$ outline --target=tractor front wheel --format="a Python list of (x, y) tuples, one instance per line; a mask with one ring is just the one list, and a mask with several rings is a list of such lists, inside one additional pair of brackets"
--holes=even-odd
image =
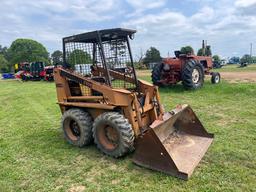
[(182, 71), (182, 82), (183, 86), (187, 89), (197, 89), (202, 87), (204, 82), (204, 72), (203, 68), (201, 64), (194, 60), (188, 60), (184, 67)]
[(91, 143), (92, 139), (92, 128), (93, 120), (90, 114), (80, 109), (77, 109), (73, 108), (75, 109), (70, 109), (64, 112), (63, 116), (62, 117), (61, 126), (64, 133), (64, 136), (67, 141), (72, 144), (79, 147), (82, 147)]
[(130, 152), (134, 150), (134, 132), (131, 125), (126, 118), (122, 115), (116, 112), (105, 112), (97, 117), (94, 122), (93, 127), (93, 133), (94, 141), (97, 146), (98, 149), (109, 156), (117, 158), (123, 156), (129, 152)]
[(162, 86), (162, 84), (158, 82), (161, 80), (161, 73), (162, 67), (162, 63), (157, 63), (159, 64), (156, 64), (153, 68), (151, 76), (153, 84), (158, 86)]
[(211, 80), (212, 84), (216, 84), (220, 83), (220, 78), (221, 80), (220, 74), (217, 72), (212, 72), (212, 75)]

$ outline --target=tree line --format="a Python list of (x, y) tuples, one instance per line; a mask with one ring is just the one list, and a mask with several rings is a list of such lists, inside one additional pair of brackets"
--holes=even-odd
[(40, 43), (34, 40), (30, 39), (15, 39), (17, 40), (13, 41), (10, 47), (2, 46), (0, 44), (0, 72), (4, 73), (7, 72), (11, 72), (13, 69), (14, 64), (22, 62), (33, 62), (38, 61), (46, 63), (46, 65), (55, 64), (62, 64), (62, 52), (57, 50), (58, 51), (55, 51), (50, 55), (46, 48)]
[[(50, 55), (46, 48), (40, 43), (34, 40), (30, 39), (18, 39), (13, 41), (10, 47), (4, 47), (0, 45), (0, 72), (8, 72), (12, 71), (14, 64), (22, 62), (30, 62), (39, 61), (44, 62), (48, 65), (63, 65), (63, 55), (62, 51), (58, 50), (55, 51)], [(162, 57), (159, 50), (154, 47), (150, 47), (145, 54), (142, 53), (135, 63), (135, 67), (140, 69), (147, 68), (150, 63), (159, 62), (162, 60)], [(83, 64), (92, 62), (91, 55), (82, 50), (76, 49), (67, 55), (67, 63), (73, 67), (77, 63)], [(256, 57), (252, 57), (247, 54), (241, 58), (237, 57), (233, 57), (230, 59), (230, 63), (256, 63)], [(207, 56), (212, 56), (214, 61), (219, 61), (221, 60), (220, 56), (216, 55), (212, 55), (211, 47), (207, 45), (204, 51), (201, 47), (197, 52), (197, 55), (200, 56), (204, 55)], [(184, 46), (179, 49), (181, 54), (195, 54), (194, 49), (190, 46)]]

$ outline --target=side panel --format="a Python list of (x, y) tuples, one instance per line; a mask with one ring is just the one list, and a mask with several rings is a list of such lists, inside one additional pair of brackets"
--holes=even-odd
[(71, 96), (69, 86), (67, 80), (60, 75), (60, 70), (54, 69), (54, 78), (56, 86), (57, 96), (58, 102), (63, 102), (67, 100), (67, 98)]

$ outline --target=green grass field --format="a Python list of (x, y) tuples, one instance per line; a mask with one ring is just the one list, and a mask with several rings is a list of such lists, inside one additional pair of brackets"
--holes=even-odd
[[(17, 191), (138, 191), (247, 191), (256, 191), (256, 185), (256, 83), (241, 83), (231, 84), (224, 82), (218, 85), (211, 85), (208, 80), (202, 89), (195, 91), (185, 91), (180, 84), (172, 88), (160, 88), (162, 102), (167, 110), (171, 110), (176, 105), (182, 103), (190, 104), (208, 131), (215, 134), (215, 140), (189, 181), (180, 180), (161, 173), (138, 167), (131, 162), (132, 155), (117, 160), (103, 155), (92, 145), (86, 148), (75, 148), (64, 141), (60, 127), (61, 114), (56, 103), (55, 83), (37, 82), (29, 82), (23, 83), (16, 81), (7, 82), (1, 81), (0, 86), (0, 186), (0, 192)], [(148, 76), (142, 78), (149, 80)]]
[(247, 72), (254, 71), (255, 73), (256, 69), (256, 64), (252, 64), (247, 66), (248, 67), (241, 68), (237, 67), (240, 65), (235, 64), (233, 65), (226, 65), (219, 69), (214, 69), (214, 71), (225, 72), (244, 72), (242, 71)]

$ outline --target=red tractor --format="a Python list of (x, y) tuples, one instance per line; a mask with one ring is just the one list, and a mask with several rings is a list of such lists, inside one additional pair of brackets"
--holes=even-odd
[(54, 66), (46, 66), (45, 68), (44, 66), (45, 75), (44, 80), (46, 81), (50, 81), (48, 82), (53, 81), (54, 81), (53, 70), (54, 70)]
[(32, 76), (31, 80), (41, 80), (45, 78), (45, 75), (46, 73), (44, 69), (45, 67), (45, 63), (43, 62), (32, 62), (30, 65), (30, 72)]
[(217, 72), (212, 72), (210, 71), (213, 67), (212, 57), (208, 56), (197, 56), (193, 54), (183, 54), (179, 51), (175, 51), (175, 58), (167, 58), (163, 59), (161, 63), (155, 65), (152, 71), (152, 78), (153, 84), (160, 86), (172, 85), (176, 84), (181, 81), (183, 85), (186, 89), (197, 89), (203, 86), (204, 80), (205, 75), (212, 75), (211, 82), (215, 84), (220, 82), (220, 74)]
[(30, 67), (30, 63), (26, 62), (22, 62), (18, 64), (15, 64), (15, 78), (24, 80), (25, 81), (30, 79), (31, 78)]

